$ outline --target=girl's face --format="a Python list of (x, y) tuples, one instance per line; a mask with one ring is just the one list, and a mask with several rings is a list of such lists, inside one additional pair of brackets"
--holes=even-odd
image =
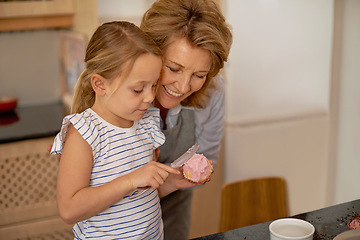
[[(159, 83), (159, 87), (156, 94), (157, 107), (169, 109), (173, 108), (193, 93), (201, 89), (207, 78), (211, 65), (211, 56), (209, 51), (199, 47), (195, 47), (189, 43), (187, 39), (181, 38), (170, 44), (164, 51), (164, 60)], [(162, 106), (158, 106), (159, 103)]]
[[(130, 127), (133, 125), (133, 121), (138, 120), (142, 118), (154, 99), (158, 81), (162, 65), (162, 61), (161, 58), (152, 54), (143, 54), (135, 62), (129, 74), (118, 87), (118, 83), (119, 79), (112, 80), (106, 90), (107, 99), (105, 99), (104, 104), (106, 110), (105, 117), (107, 118), (103, 118), (114, 125), (122, 127)], [(114, 93), (114, 89), (116, 89)]]

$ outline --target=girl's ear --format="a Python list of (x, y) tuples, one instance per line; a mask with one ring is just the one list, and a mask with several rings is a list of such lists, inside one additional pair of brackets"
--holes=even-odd
[(103, 96), (105, 95), (106, 91), (106, 79), (105, 79), (101, 76), (97, 74), (93, 74), (91, 77), (91, 84), (93, 89), (96, 94), (96, 95)]

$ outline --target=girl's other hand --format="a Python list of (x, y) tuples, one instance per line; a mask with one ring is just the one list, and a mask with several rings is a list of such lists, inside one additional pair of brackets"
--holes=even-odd
[(157, 161), (160, 153), (160, 148), (158, 148), (154, 150), (153, 159), (155, 161)]

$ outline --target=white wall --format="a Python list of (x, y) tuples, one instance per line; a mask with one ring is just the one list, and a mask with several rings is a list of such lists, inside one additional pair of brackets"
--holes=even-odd
[(225, 181), (231, 181), (250, 178), (266, 176), (280, 176), (286, 179), (288, 190), (288, 196), (291, 215), (324, 207), (327, 203), (326, 195), (328, 160), (327, 162), (328, 140), (328, 118), (325, 116), (311, 116), (282, 122), (282, 121), (248, 127), (240, 127), (226, 126), (225, 150)]
[(329, 204), (327, 183), (330, 166), (328, 154), (329, 150), (329, 97), (330, 91), (333, 21), (333, 1), (323, 0), (314, 1), (310, 0), (295, 1), (283, 0), (270, 1), (266, 0), (225, 0), (227, 19), (233, 28), (234, 42), (226, 69), (227, 83), (227, 121), (225, 143), (225, 181), (272, 175), (282, 176), (287, 180), (289, 193), (290, 215), (319, 208)]
[(228, 84), (226, 141), (225, 148), (225, 181), (270, 175), (279, 175), (285, 177), (288, 182), (291, 215), (298, 213), (360, 198), (360, 191), (357, 186), (360, 164), (360, 96), (359, 92), (360, 86), (360, 0), (316, 1), (307, 0), (297, 1), (279, 0), (275, 1), (257, 0), (226, 0), (226, 10), (228, 19), (233, 26), (235, 37), (229, 63), (226, 69)]
[(39, 30), (37, 31), (10, 32), (0, 33), (0, 96), (9, 95), (14, 95), (19, 97), (19, 105), (29, 105), (40, 104), (58, 101), (60, 100), (60, 74), (59, 51), (59, 46), (58, 31), (54, 30)]
[(342, 1), (335, 1), (336, 10), (335, 14), (336, 18), (334, 45), (333, 76), (333, 92), (332, 111), (334, 116), (332, 123), (333, 128), (332, 149), (332, 159), (334, 163), (333, 174), (334, 178), (333, 183), (333, 194), (334, 202), (338, 203), (360, 198), (360, 190), (356, 185), (359, 181), (360, 159), (359, 161), (360, 151), (360, 78), (360, 1), (356, 0), (344, 0)]
[(99, 22), (102, 23), (110, 21), (119, 20), (124, 20), (132, 22), (137, 25), (140, 25), (141, 19), (146, 10), (148, 9), (155, 0), (141, 0), (131, 1), (125, 0), (97, 0), (98, 10)]
[(230, 55), (230, 60), (227, 65), (228, 87), (229, 91), (227, 92), (228, 108), (227, 117), (229, 122), (251, 122), (298, 116), (316, 113), (327, 113), (329, 106), (329, 85), (331, 61), (333, 8), (333, 1), (323, 0), (314, 1), (310, 0), (295, 1), (281, 0), (274, 1), (260, 0), (228, 0), (226, 10), (228, 19), (233, 28), (234, 40)]

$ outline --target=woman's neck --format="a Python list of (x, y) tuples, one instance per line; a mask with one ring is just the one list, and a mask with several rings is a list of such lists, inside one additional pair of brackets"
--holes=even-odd
[(160, 116), (164, 125), (164, 129), (166, 129), (166, 119), (169, 109), (164, 108), (155, 98), (154, 102), (154, 106), (160, 109)]

